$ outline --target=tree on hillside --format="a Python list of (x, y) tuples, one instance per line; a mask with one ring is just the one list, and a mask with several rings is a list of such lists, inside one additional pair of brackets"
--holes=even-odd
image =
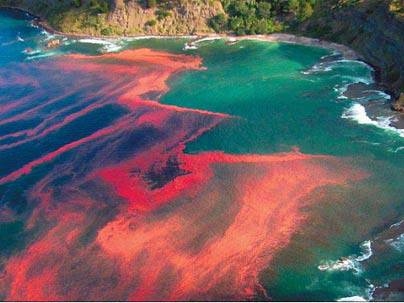
[(299, 18), (301, 21), (305, 20), (310, 17), (313, 13), (313, 9), (312, 5), (308, 2), (304, 2), (303, 4), (302, 2), (299, 12)]
[(267, 2), (259, 2), (257, 6), (257, 13), (260, 18), (270, 18), (272, 14), (271, 11), (271, 4)]
[(288, 0), (287, 7), (288, 12), (297, 15), (299, 11), (300, 5), (300, 1), (298, 0)]
[(212, 27), (215, 32), (219, 32), (224, 31), (227, 29), (227, 19), (225, 15), (221, 13), (213, 17), (209, 20), (209, 25)]

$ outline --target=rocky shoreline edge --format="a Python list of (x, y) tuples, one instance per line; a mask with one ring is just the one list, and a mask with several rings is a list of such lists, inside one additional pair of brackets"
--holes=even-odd
[(0, 6), (0, 9), (7, 9), (16, 10), (29, 15), (33, 20), (34, 24), (52, 34), (60, 35), (68, 38), (77, 39), (103, 39), (107, 40), (126, 39), (177, 39), (184, 38), (192, 40), (196, 40), (207, 39), (205, 40), (223, 39), (232, 42), (244, 40), (251, 40), (273, 42), (279, 42), (297, 44), (301, 45), (318, 47), (338, 52), (344, 58), (350, 60), (356, 60), (361, 61), (373, 68), (373, 77), (375, 82), (384, 92), (390, 96), (390, 108), (394, 111), (404, 113), (404, 107), (400, 105), (404, 103), (404, 93), (399, 94), (382, 82), (381, 77), (381, 68), (372, 64), (363, 56), (346, 45), (336, 43), (322, 39), (309, 37), (288, 33), (276, 33), (265, 35), (250, 35), (238, 36), (229, 34), (207, 33), (197, 33), (193, 35), (138, 35), (116, 36), (91, 35), (61, 32), (53, 28), (43, 17), (33, 14), (29, 11), (18, 7), (8, 6)]

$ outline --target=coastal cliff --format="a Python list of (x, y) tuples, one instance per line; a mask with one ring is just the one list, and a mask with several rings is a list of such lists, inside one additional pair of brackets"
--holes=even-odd
[(216, 15), (224, 12), (220, 1), (179, 1), (174, 5), (169, 5), (157, 7), (149, 7), (142, 5), (137, 1), (132, 1), (114, 0), (111, 11), (107, 19), (109, 24), (113, 27), (122, 29), (124, 35), (134, 35), (138, 34), (157, 35), (174, 35), (202, 33), (213, 33), (212, 29), (208, 24), (208, 20)]
[(68, 34), (96, 36), (146, 35), (187, 35), (193, 33), (212, 33), (213, 29), (208, 24), (208, 20), (216, 15), (225, 13), (219, 0), (190, 0), (166, 1), (150, 6), (147, 1), (127, 0), (42, 0), (38, 1), (32, 0), (0, 0), (0, 6), (14, 7), (24, 9), (41, 18), (50, 27), (58, 31)]
[(312, 16), (307, 20), (298, 25), (295, 30), (298, 33), (331, 41), (347, 45), (362, 55), (364, 59), (376, 69), (376, 79), (385, 89), (389, 90), (397, 101), (393, 105), (394, 110), (404, 111), (404, 65), (404, 17), (402, 13), (402, 7), (395, 12), (391, 6), (391, 1), (372, 1), (362, 1), (355, 5), (349, 5), (337, 7), (327, 10), (328, 6), (324, 4), (318, 8)]
[(9, 6), (25, 9), (43, 19), (43, 25), (67, 34), (98, 36), (144, 35), (187, 35), (191, 34), (206, 35), (214, 32), (241, 35), (267, 34), (275, 32), (288, 32), (336, 42), (351, 47), (367, 62), (375, 68), (377, 82), (397, 100), (392, 105), (393, 110), (404, 111), (404, 33), (404, 6), (402, 0), (369, 0), (365, 1), (353, 0), (252, 0), (248, 1), (228, 0), (111, 0), (0, 0), (0, 6)]

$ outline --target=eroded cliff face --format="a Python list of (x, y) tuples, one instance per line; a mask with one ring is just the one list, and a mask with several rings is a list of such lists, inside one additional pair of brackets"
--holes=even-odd
[(299, 33), (329, 40), (349, 46), (361, 54), (366, 61), (375, 67), (377, 79), (398, 98), (404, 89), (404, 58), (403, 54), (404, 46), (404, 22), (400, 16), (389, 11), (389, 1), (361, 1), (359, 4), (327, 10), (320, 10), (308, 20), (300, 25), (298, 28)]
[(133, 0), (126, 1), (122, 0), (115, 0), (111, 12), (108, 17), (108, 21), (113, 26), (117, 26), (121, 27), (125, 35), (138, 34), (169, 35), (191, 34), (200, 33), (209, 33), (214, 31), (208, 25), (208, 20), (219, 13), (224, 13), (222, 6), (220, 1), (192, 1), (186, 0), (178, 1), (177, 4), (167, 11), (168, 15), (162, 18), (158, 18), (158, 12), (159, 8), (147, 8), (140, 4), (139, 1)]
[(11, 6), (25, 9), (47, 21), (52, 28), (67, 34), (78, 34), (100, 36), (137, 35), (145, 34), (156, 35), (185, 35), (198, 33), (202, 34), (214, 32), (208, 24), (211, 17), (224, 12), (221, 2), (217, 0), (178, 0), (165, 2), (153, 8), (147, 8), (146, 1), (138, 0), (42, 0), (0, 0), (0, 6)]

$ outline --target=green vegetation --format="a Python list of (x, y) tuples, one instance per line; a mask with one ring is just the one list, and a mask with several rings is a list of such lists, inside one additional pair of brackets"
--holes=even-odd
[(80, 0), (72, 0), (72, 5), (77, 8), (78, 8), (82, 5), (82, 1)]
[[(216, 32), (230, 32), (238, 35), (253, 34), (266, 34), (274, 32), (294, 30), (307, 20), (315, 19), (322, 14), (328, 14), (342, 9), (359, 7), (365, 2), (384, 2), (389, 4), (389, 10), (397, 16), (404, 16), (403, 0), (397, 0), (266, 0), (221, 0), (224, 12), (220, 9), (216, 10), (217, 14), (208, 20), (208, 25)], [(28, 9), (32, 12), (45, 18), (51, 26), (60, 31), (71, 33), (82, 33), (98, 35), (118, 35), (123, 34), (124, 30), (117, 22), (113, 27), (106, 17), (112, 8), (112, 4), (118, 2), (111, 0), (39, 0), (35, 1), (27, 0), (0, 0), (0, 5), (10, 5)], [(172, 9), (180, 8), (185, 4), (197, 7), (203, 3), (214, 3), (210, 0), (139, 0), (139, 5), (146, 9), (151, 9), (155, 16), (145, 23), (143, 29), (129, 29), (133, 32), (140, 33), (144, 30), (154, 27), (166, 18), (173, 15)], [(330, 31), (327, 24), (316, 29), (320, 37)]]
[(158, 21), (160, 21), (171, 15), (171, 14), (168, 9), (162, 8), (160, 8), (156, 10), (155, 13), (156, 16)]
[(316, 0), (249, 0), (245, 1), (239, 0), (222, 0), (223, 7), (228, 15), (228, 18), (222, 14), (212, 17), (209, 23), (212, 28), (217, 32), (226, 31), (230, 31), (238, 35), (251, 34), (266, 34), (283, 30), (290, 23), (297, 21), (302, 21), (310, 17), (313, 13)]
[(156, 25), (157, 23), (157, 21), (153, 19), (154, 20), (150, 20), (145, 23), (145, 26), (150, 27), (152, 27)]
[[(219, 32), (229, 31), (237, 35), (252, 34), (265, 34), (295, 28), (304, 21), (321, 14), (328, 14), (343, 9), (363, 6), (364, 0), (245, 0), (221, 0), (224, 9), (226, 14), (220, 13), (209, 20), (209, 24), (214, 31)], [(404, 17), (404, 2), (401, 0), (370, 0), (366, 2), (382, 3), (383, 2), (389, 4), (389, 10), (397, 16)], [(319, 28), (318, 31), (327, 31), (327, 28)]]
[(209, 20), (209, 26), (214, 29), (215, 32), (221, 32), (226, 30), (227, 28), (227, 17), (222, 13), (219, 14), (213, 17)]
[(27, 9), (31, 12), (44, 18), (54, 28), (60, 31), (71, 33), (82, 33), (110, 35), (118, 34), (122, 33), (120, 29), (115, 27), (111, 27), (107, 22), (106, 17), (110, 10), (110, 0), (40, 0), (36, 1), (20, 0), (16, 1), (10, 0), (0, 0), (0, 5), (9, 6), (16, 6)]
[(89, 6), (91, 14), (105, 14), (109, 12), (109, 4), (107, 0), (90, 0), (89, 2)]

